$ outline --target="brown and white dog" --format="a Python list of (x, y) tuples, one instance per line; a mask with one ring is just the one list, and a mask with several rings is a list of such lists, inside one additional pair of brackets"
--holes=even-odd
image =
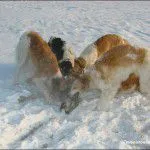
[(53, 79), (58, 78), (62, 79), (62, 75), (59, 68), (57, 60), (54, 54), (48, 45), (37, 32), (29, 31), (30, 32), (26, 32), (21, 36), (16, 49), (16, 59), (17, 67), (16, 80), (14, 81), (23, 81), (32, 80), (43, 94), (46, 100), (49, 101), (50, 101), (50, 92), (52, 88), (51, 84), (52, 80)]
[[(146, 49), (134, 47), (130, 45), (121, 45), (116, 47), (115, 47), (105, 53), (102, 57), (97, 60), (93, 66), (86, 70), (84, 74), (79, 77), (81, 78), (76, 79), (73, 84), (70, 93), (71, 97), (77, 93), (79, 93), (86, 90), (87, 89), (97, 89), (101, 90), (101, 95), (100, 100), (98, 105), (98, 109), (102, 110), (108, 108), (108, 101), (109, 101), (114, 98), (116, 94), (120, 91), (125, 91), (131, 89), (139, 90), (140, 92), (145, 94), (150, 97), (150, 90), (149, 92), (150, 86), (150, 51)], [(67, 109), (69, 108), (64, 108)]]
[(99, 58), (106, 52), (112, 48), (116, 46), (122, 45), (124, 44), (128, 44), (128, 41), (121, 37), (121, 36), (114, 34), (107, 34), (103, 36), (98, 39), (93, 43), (87, 46), (80, 55), (80, 57), (76, 58), (74, 63), (74, 67), (72, 73), (73, 75), (77, 75), (77, 76), (84, 72), (84, 70), (85, 68), (93, 65), (98, 58)]

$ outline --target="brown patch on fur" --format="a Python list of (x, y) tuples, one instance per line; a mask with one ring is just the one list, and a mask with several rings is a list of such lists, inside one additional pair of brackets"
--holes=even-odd
[(98, 57), (101, 57), (103, 53), (107, 52), (109, 50), (114, 47), (124, 44), (129, 44), (127, 40), (123, 39), (121, 36), (113, 34), (109, 34), (102, 36), (102, 37), (97, 40), (96, 40), (95, 44), (97, 47)]
[(121, 85), (120, 89), (118, 90), (121, 91), (125, 91), (131, 89), (133, 86), (135, 90), (139, 90), (140, 86), (139, 88), (140, 84), (139, 86), (139, 77), (133, 73), (131, 74), (130, 74), (127, 80), (122, 82)]
[(144, 60), (146, 51), (145, 50), (144, 48), (136, 48), (130, 45), (120, 45), (122, 46), (118, 46), (113, 48), (109, 51), (106, 52), (103, 57), (99, 59), (95, 62), (95, 66), (97, 70), (101, 70), (102, 68), (100, 67), (105, 66), (106, 66), (110, 68), (114, 67), (125, 66), (123, 67), (128, 66), (134, 64), (142, 64)]
[(39, 77), (44, 76), (54, 76), (58, 71), (59, 67), (57, 61), (57, 60), (54, 54), (48, 45), (37, 32), (30, 32), (29, 31), (28, 36), (30, 39), (30, 50), (29, 52), (31, 55), (32, 60), (37, 69), (36, 77), (37, 76)]
[(76, 77), (83, 73), (84, 69), (86, 65), (86, 61), (81, 57), (77, 57), (79, 58), (75, 59), (73, 71), (72, 69), (72, 75)]

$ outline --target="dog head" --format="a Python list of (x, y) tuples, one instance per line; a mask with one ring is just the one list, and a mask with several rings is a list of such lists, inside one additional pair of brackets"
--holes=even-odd
[(63, 59), (64, 51), (65, 40), (64, 42), (61, 38), (57, 37), (50, 37), (48, 44), (50, 48), (51, 46), (51, 48), (53, 52), (56, 56), (58, 61), (61, 61), (59, 60)]
[(71, 72), (73, 67), (72, 68), (72, 64), (69, 60), (65, 60), (61, 62), (60, 61), (59, 65), (61, 72), (63, 76), (69, 76)]

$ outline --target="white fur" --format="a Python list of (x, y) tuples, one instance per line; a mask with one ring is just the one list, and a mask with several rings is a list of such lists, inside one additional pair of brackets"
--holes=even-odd
[(60, 70), (58, 70), (58, 71), (53, 78), (62, 78), (62, 75)]
[(126, 56), (131, 59), (137, 60), (135, 59), (137, 59), (137, 55), (135, 54), (127, 54)]
[(17, 65), (21, 66), (22, 65), (24, 64), (28, 54), (27, 48), (28, 49), (30, 44), (30, 40), (27, 36), (28, 33), (26, 31), (20, 38), (19, 42), (16, 49), (16, 61)]
[[(96, 75), (101, 73), (94, 71), (97, 73), (92, 72), (91, 76), (92, 78), (92, 82), (90, 84), (93, 84), (95, 88), (96, 87), (102, 91), (101, 97), (99, 102), (98, 107), (100, 110), (105, 109), (107, 109), (108, 102), (114, 98), (117, 93), (119, 88), (120, 88), (121, 83), (127, 79), (131, 73), (135, 72), (136, 74), (137, 70), (136, 72), (137, 67), (134, 65), (126, 68), (122, 67), (116, 69), (118, 70), (112, 70), (114, 71), (110, 72), (111, 76), (112, 77), (108, 79), (110, 80), (106, 80), (106, 81), (101, 78), (99, 74), (99, 76)], [(92, 87), (91, 85), (89, 86)]]
[(138, 71), (138, 73), (140, 77), (140, 86), (141, 92), (147, 95), (150, 100), (150, 49), (148, 49), (144, 63), (144, 65), (142, 65)]
[(63, 48), (64, 49), (64, 53), (63, 58), (60, 62), (68, 59), (69, 61), (70, 59), (70, 63), (71, 62), (73, 67), (74, 67), (74, 63), (75, 55), (71, 46), (67, 44), (65, 44)]
[(90, 66), (94, 64), (98, 57), (97, 50), (97, 48), (95, 44), (92, 44), (88, 45), (80, 55), (80, 57), (81, 57), (86, 61), (87, 65), (87, 67)]
[(35, 70), (35, 66), (33, 64), (30, 56), (29, 55), (30, 38), (27, 36), (28, 32), (25, 32), (20, 38), (20, 39), (16, 48), (16, 59), (17, 71), (15, 77), (15, 82), (19, 81), (23, 81), (23, 82), (30, 78), (34, 75)]

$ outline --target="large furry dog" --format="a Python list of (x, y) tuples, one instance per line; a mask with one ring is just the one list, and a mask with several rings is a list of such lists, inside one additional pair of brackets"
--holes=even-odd
[(84, 72), (84, 70), (85, 68), (90, 66), (94, 64), (97, 59), (99, 58), (106, 52), (112, 48), (116, 46), (118, 46), (124, 44), (128, 44), (128, 41), (121, 37), (121, 36), (114, 34), (107, 34), (101, 37), (91, 44), (86, 47), (80, 55), (81, 56), (75, 59), (74, 67), (72, 73), (73, 75), (77, 75), (77, 76)]
[(62, 39), (58, 37), (52, 37), (54, 36), (50, 37), (48, 44), (50, 48), (51, 48), (53, 52), (56, 56), (59, 63), (59, 65), (61, 72), (63, 76), (68, 76), (72, 70), (73, 66), (74, 68), (74, 63), (75, 55), (73, 51), (73, 50), (70, 45), (69, 45)]
[(47, 101), (50, 101), (50, 92), (52, 88), (51, 83), (53, 79), (57, 78), (61, 79), (62, 77), (62, 75), (59, 68), (57, 60), (54, 54), (48, 45), (37, 32), (29, 31), (30, 32), (26, 32), (21, 36), (16, 49), (16, 60), (17, 66), (16, 81), (18, 80), (25, 81), (29, 80), (29, 79), (33, 81), (42, 93)]
[[(150, 51), (146, 49), (134, 47), (130, 45), (121, 45), (116, 47), (115, 47), (105, 53), (102, 57), (97, 60), (93, 66), (86, 70), (86, 72), (77, 79), (74, 82), (71, 89), (70, 95), (72, 96), (85, 90), (94, 88), (102, 90), (101, 91), (101, 95), (98, 106), (98, 109), (102, 110), (108, 107), (108, 101), (109, 101), (114, 98), (117, 93), (121, 90), (121, 91), (125, 91), (128, 89), (134, 89), (138, 90), (142, 93), (147, 94), (145, 95), (150, 96), (150, 91), (149, 93), (150, 85)], [(65, 106), (66, 111), (70, 105), (69, 106)]]

